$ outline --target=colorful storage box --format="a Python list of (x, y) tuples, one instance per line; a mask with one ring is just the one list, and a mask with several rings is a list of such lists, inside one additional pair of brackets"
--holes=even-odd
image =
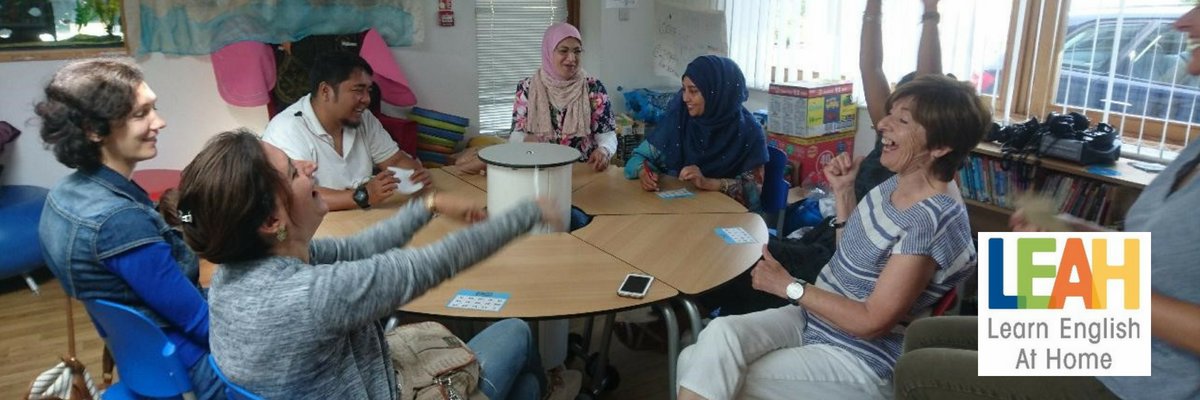
[(852, 84), (848, 81), (820, 80), (811, 80), (792, 83), (774, 83), (769, 86), (770, 101), (769, 106), (768, 131), (785, 135), (801, 137), (815, 137), (832, 133), (854, 130), (856, 126), (857, 107), (852, 97)]
[(799, 166), (790, 177), (792, 186), (796, 187), (808, 182), (814, 184), (822, 184), (827, 182), (823, 172), (824, 166), (838, 154), (845, 152), (853, 154), (853, 147), (856, 131), (835, 134), (811, 138), (804, 138), (774, 133), (768, 133), (768, 145), (781, 149), (787, 154), (789, 161)]

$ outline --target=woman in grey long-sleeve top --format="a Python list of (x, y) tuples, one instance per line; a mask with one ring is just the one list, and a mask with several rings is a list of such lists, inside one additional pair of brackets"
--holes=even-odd
[[(353, 237), (311, 240), (328, 208), (317, 194), (313, 163), (289, 159), (285, 153), (245, 131), (224, 132), (213, 139), (183, 171), (178, 206), (186, 241), (201, 257), (220, 264), (210, 290), (211, 348), (218, 365), (230, 380), (263, 397), (277, 399), (398, 399), (398, 384), (381, 326), (377, 321), (431, 287), (484, 258), (541, 221), (554, 222), (559, 216), (531, 200), (506, 214), (456, 232), (428, 247), (400, 249), (436, 213), (469, 221), (484, 217), (482, 207), (455, 197), (431, 194), (404, 207), (394, 216)], [(539, 399), (544, 380), (527, 325), (514, 319), (493, 325), (469, 343), (482, 365), (481, 390), (492, 399)]]

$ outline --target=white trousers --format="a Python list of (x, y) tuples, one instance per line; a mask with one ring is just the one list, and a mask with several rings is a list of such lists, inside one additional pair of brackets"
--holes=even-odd
[(681, 352), (678, 365), (678, 385), (710, 400), (746, 399), (892, 399), (892, 383), (879, 378), (865, 363), (845, 349), (823, 344), (804, 345), (803, 338), (806, 321), (800, 308), (791, 305), (744, 315), (716, 318), (701, 332), (698, 342)]

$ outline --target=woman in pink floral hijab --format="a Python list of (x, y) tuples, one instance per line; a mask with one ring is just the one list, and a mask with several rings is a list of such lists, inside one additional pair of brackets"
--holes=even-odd
[(559, 23), (548, 27), (543, 37), (542, 56), (542, 66), (531, 76), (518, 83), (513, 114), (513, 124), (510, 142), (549, 142), (570, 146), (580, 150), (597, 171), (602, 171), (608, 166), (617, 146), (615, 123), (607, 93), (602, 83), (597, 79), (588, 75), (581, 67), (581, 58), (583, 51), (581, 35), (575, 27), (566, 23)]

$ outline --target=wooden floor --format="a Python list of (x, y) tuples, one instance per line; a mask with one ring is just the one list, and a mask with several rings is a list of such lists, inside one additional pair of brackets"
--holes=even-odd
[[(41, 372), (51, 367), (59, 361), (59, 356), (67, 353), (66, 315), (63, 289), (44, 268), (34, 275), (41, 286), (41, 296), (34, 296), (19, 277), (0, 281), (0, 399), (17, 399), (25, 393), (30, 382)], [(665, 356), (656, 353), (631, 351), (614, 339), (610, 356), (612, 364), (619, 370), (622, 382), (616, 390), (602, 394), (600, 399), (668, 399)], [(78, 356), (99, 383), (100, 359), (103, 345), (81, 304), (74, 301), (74, 312)], [(570, 368), (583, 369), (583, 362), (577, 361), (571, 364)], [(598, 337), (602, 318), (597, 318), (595, 337)], [(574, 320), (571, 326), (582, 327), (581, 320)]]

